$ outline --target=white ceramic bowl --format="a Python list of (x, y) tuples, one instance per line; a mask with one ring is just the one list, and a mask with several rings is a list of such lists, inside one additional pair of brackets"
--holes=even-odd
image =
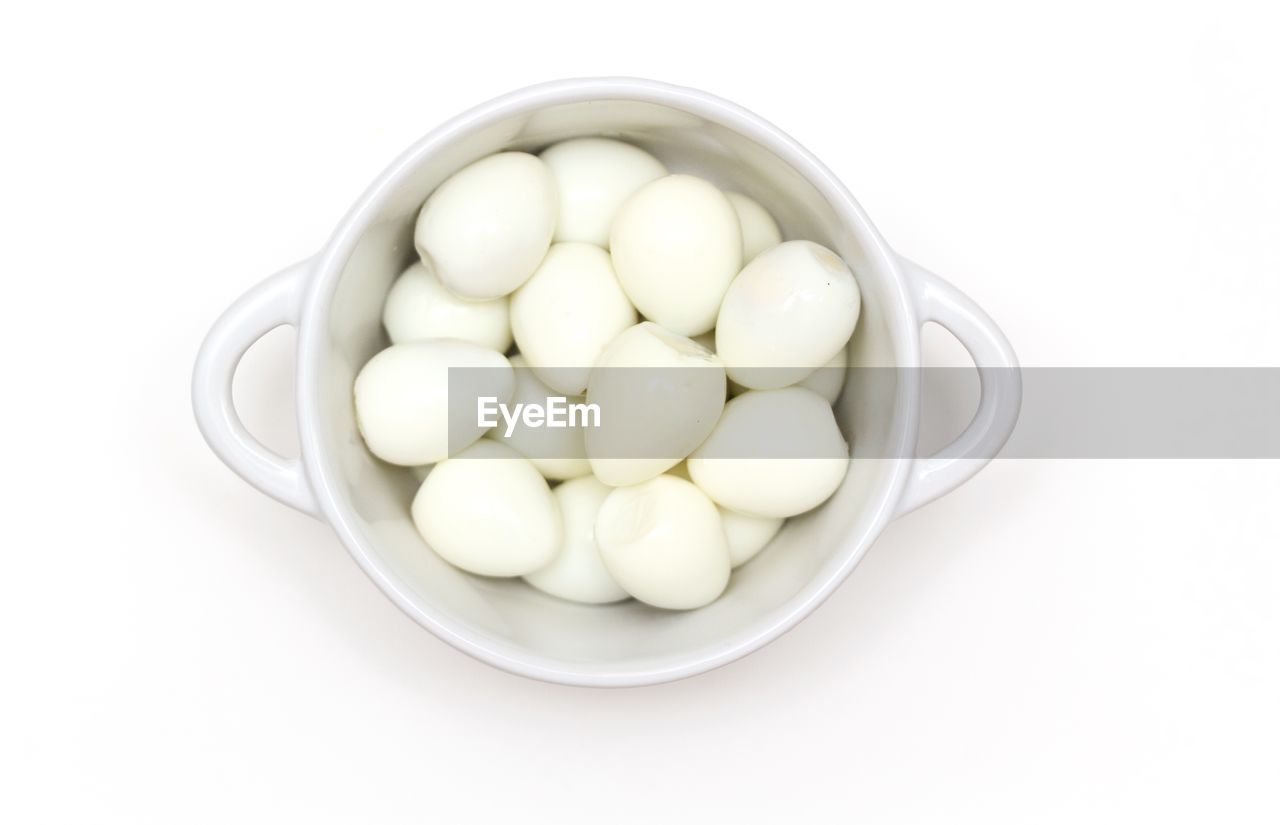
[[(734, 104), (699, 91), (640, 79), (580, 79), (525, 88), (474, 108), (423, 137), (382, 174), (352, 208), (322, 252), (264, 281), (233, 304), (211, 329), (195, 363), (193, 401), (198, 425), (214, 452), (249, 483), (292, 507), (329, 521), (359, 565), (385, 594), (418, 623), (458, 649), (507, 671), (553, 682), (600, 686), (644, 685), (682, 678), (725, 664), (762, 646), (798, 623), (841, 583), (889, 521), (951, 490), (975, 474), (1006, 440), (1017, 418), (1021, 392), (1013, 349), (989, 317), (955, 288), (892, 252), (841, 183), (814, 157), (775, 127)], [(850, 367), (896, 367), (900, 370), (854, 370), (836, 412), (854, 455), (845, 483), (822, 508), (789, 521), (768, 549), (737, 573), (725, 595), (710, 606), (687, 612), (665, 612), (633, 602), (601, 607), (571, 604), (542, 594), (516, 580), (485, 580), (454, 569), (425, 547), (408, 515), (414, 485), (408, 472), (377, 462), (364, 447), (354, 422), (351, 386), (359, 367), (388, 343), (379, 319), (390, 282), (414, 259), (413, 226), (421, 202), (450, 174), (478, 158), (507, 149), (536, 150), (566, 138), (601, 134), (619, 137), (651, 151), (674, 171), (694, 172), (770, 205), (786, 237), (814, 240), (836, 250), (857, 274), (864, 302)], [(285, 323), (297, 327), (296, 400), (302, 459), (288, 460), (266, 449), (244, 429), (233, 406), (230, 383), (239, 358), (264, 333)], [(984, 371), (979, 412), (959, 439), (936, 457), (913, 458), (919, 421), (920, 327), (934, 320), (958, 337)], [(887, 374), (897, 380), (863, 387), (864, 376)]]

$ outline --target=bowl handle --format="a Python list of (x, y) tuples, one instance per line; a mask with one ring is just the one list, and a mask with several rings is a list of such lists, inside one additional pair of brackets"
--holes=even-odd
[(936, 322), (956, 337), (971, 355), (979, 373), (981, 392), (978, 408), (971, 422), (957, 439), (934, 455), (914, 459), (908, 483), (897, 507), (896, 516), (903, 515), (953, 490), (971, 478), (990, 461), (1009, 438), (1017, 421), (1021, 404), (1022, 384), (1017, 357), (1008, 340), (992, 319), (971, 299), (946, 281), (905, 258), (899, 258), (914, 292), (920, 323)]
[(282, 325), (298, 326), (301, 290), (312, 261), (306, 260), (287, 268), (252, 288), (229, 307), (213, 325), (202, 344), (194, 367), (192, 387), (192, 401), (197, 425), (210, 447), (227, 466), (260, 491), (302, 512), (318, 517), (319, 510), (300, 460), (286, 458), (265, 447), (247, 431), (235, 409), (232, 394), (232, 380), (239, 362), (250, 346), (270, 331)]

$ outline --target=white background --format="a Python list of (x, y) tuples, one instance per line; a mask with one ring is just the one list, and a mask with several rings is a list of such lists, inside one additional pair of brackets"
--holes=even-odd
[[(556, 687), (506, 675), (458, 654), (402, 616), (355, 567), (329, 529), (256, 493), (219, 464), (198, 437), (188, 405), (189, 368), (204, 331), (228, 302), (276, 269), (316, 251), (367, 182), (419, 135), (466, 107), (524, 84), (567, 76), (631, 73), (704, 88), (747, 106), (788, 131), (837, 171), (894, 246), (967, 290), (1004, 326), (1026, 365), (1280, 365), (1280, 29), (1271, 3), (993, 3), (593, 3), (217, 3), (24, 4), (0, 25), (4, 403), (5, 563), (0, 578), (0, 819), (9, 822), (781, 822), (1274, 822), (1280, 814), (1280, 463), (1273, 461), (999, 461), (956, 493), (892, 526), (832, 600), (785, 638), (729, 667), (679, 684), (614, 692)], [(248, 421), (269, 443), (290, 449), (290, 333), (277, 331), (246, 360), (238, 387)], [(955, 343), (930, 332), (931, 361), (959, 364)]]

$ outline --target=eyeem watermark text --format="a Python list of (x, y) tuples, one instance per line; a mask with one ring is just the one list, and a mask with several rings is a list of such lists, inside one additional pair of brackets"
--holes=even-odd
[(477, 424), (482, 427), (494, 427), (499, 425), (499, 415), (505, 427), (505, 437), (511, 437), (518, 423), (533, 428), (600, 427), (600, 407), (593, 403), (571, 403), (564, 396), (551, 396), (546, 399), (546, 404), (534, 403), (517, 403), (511, 406), (499, 401), (497, 397), (482, 396), (477, 399)]

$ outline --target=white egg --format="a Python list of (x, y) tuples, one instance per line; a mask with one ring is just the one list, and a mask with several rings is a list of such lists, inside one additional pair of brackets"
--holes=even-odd
[(426, 478), (413, 501), (412, 515), (415, 526), (429, 546), (447, 561), (464, 570), (481, 575), (506, 577), (523, 576), (549, 564), (561, 547), (563, 536), (560, 509), (547, 483), (532, 464), (509, 447), (486, 439), (439, 463)]
[(743, 264), (748, 263), (762, 252), (781, 243), (782, 237), (778, 226), (767, 210), (756, 201), (742, 194), (735, 192), (725, 192), (726, 196), (734, 207), (741, 225), (743, 240)]
[(544, 163), (533, 155), (517, 152), (506, 152), (483, 158), (456, 173), (437, 188), (426, 201), (418, 217), (415, 232), (415, 244), (423, 262), (431, 268), (450, 291), (463, 298), (482, 301), (509, 294), (527, 280), (550, 247), (559, 206), (554, 182)]
[(777, 390), (749, 391), (729, 401), (713, 432), (688, 459), (688, 470), (695, 484), (719, 505), (743, 514), (774, 518), (785, 518), (810, 510), (830, 498), (845, 477), (849, 466), (848, 449), (829, 404), (821, 396), (804, 388), (792, 387)]
[[(776, 534), (784, 523), (786, 519), (756, 516), (735, 512), (717, 504), (730, 553), (732, 567), (736, 568), (752, 558), (762, 550)], [(672, 467), (666, 474), (692, 482), (687, 460)]]
[(559, 215), (555, 232), (555, 241), (580, 241), (608, 248), (611, 222), (624, 201), (643, 185), (667, 174), (666, 167), (650, 154), (632, 145), (604, 138), (581, 138), (558, 143), (547, 149), (540, 156), (547, 166), (556, 184), (559, 196)]
[(722, 299), (742, 264), (742, 231), (735, 209), (722, 192), (709, 182), (689, 175), (670, 175), (647, 184), (624, 203), (614, 220), (611, 232), (611, 253), (619, 281), (629, 298), (642, 315), (681, 335), (697, 335), (713, 328)]
[(860, 313), (860, 291), (851, 271), (834, 252), (809, 241), (788, 241), (765, 251), (743, 268), (725, 294), (716, 325), (716, 352), (724, 361), (730, 378), (748, 388), (767, 389), (789, 386), (802, 380), (813, 370), (829, 362), (848, 343)]
[(592, 368), (586, 400), (599, 408), (599, 426), (585, 429), (587, 454), (593, 471), (600, 480), (612, 486), (636, 484), (659, 475), (685, 458), (711, 433), (726, 401), (725, 371), (715, 355), (688, 338), (669, 331), (652, 322), (643, 322), (624, 331), (610, 343)]
[(612, 578), (605, 567), (595, 540), (595, 521), (601, 505), (613, 489), (589, 475), (565, 482), (554, 489), (553, 494), (560, 508), (564, 536), (563, 545), (553, 560), (546, 566), (524, 577), (527, 582), (539, 590), (563, 599), (590, 604), (610, 603), (627, 598), (628, 594)]
[(579, 395), (585, 391), (591, 367), (609, 342), (639, 319), (618, 282), (609, 254), (598, 247), (586, 243), (568, 242), (553, 245), (531, 278), (511, 296), (511, 318), (516, 344), (545, 384), (564, 394)]
[(711, 603), (724, 591), (729, 578), (731, 564), (727, 542), (716, 505), (691, 482), (664, 474), (638, 485), (617, 488), (607, 496), (596, 518), (595, 535), (605, 566), (612, 577), (627, 593), (652, 606), (671, 609), (691, 609)]
[[(371, 453), (390, 463), (409, 466), (432, 464), (478, 440), (486, 429), (476, 424), (476, 398), (488, 395), (506, 402), (514, 391), (514, 373), (503, 354), (464, 341), (441, 339), (390, 346), (373, 357), (361, 370), (354, 383), (354, 400), (358, 426)], [(454, 379), (450, 381), (450, 368), (454, 368)]]
[(720, 506), (719, 510), (729, 550), (732, 568), (737, 568), (757, 555), (772, 539), (778, 533), (785, 519), (747, 515)]
[(811, 373), (796, 385), (814, 391), (825, 399), (829, 403), (835, 403), (844, 385), (847, 373), (849, 346), (841, 348), (827, 364)]
[(473, 301), (460, 298), (449, 291), (429, 268), (419, 262), (406, 269), (393, 284), (388, 294), (383, 313), (383, 323), (392, 342), (396, 344), (438, 338), (451, 338), (470, 342), (503, 353), (512, 345), (508, 299), (503, 297), (485, 301)]
[[(546, 406), (550, 397), (564, 397), (541, 382), (521, 353), (511, 357), (510, 362), (515, 374), (515, 388), (507, 405), (514, 420), (509, 422), (500, 412), (497, 425), (486, 433), (487, 437), (508, 445), (530, 460), (544, 477), (553, 480), (569, 479), (591, 474), (591, 466), (587, 459), (582, 425), (567, 427), (534, 426), (527, 424), (523, 413), (517, 413), (517, 404), (526, 405), (532, 404)], [(568, 396), (565, 403), (582, 403), (586, 400), (580, 396)]]

